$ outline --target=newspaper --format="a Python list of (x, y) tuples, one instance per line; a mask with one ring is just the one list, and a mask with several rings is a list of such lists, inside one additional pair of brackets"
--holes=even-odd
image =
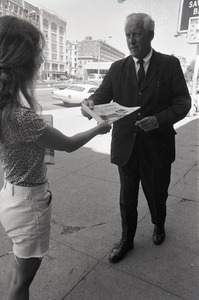
[(105, 104), (95, 105), (93, 110), (90, 109), (86, 104), (82, 103), (82, 106), (85, 111), (98, 122), (102, 121), (103, 120), (107, 121), (110, 124), (134, 112), (140, 108), (140, 106), (132, 107), (126, 107), (119, 104), (115, 102), (110, 102), (112, 103)]
[[(46, 147), (45, 154), (45, 160), (44, 160), (47, 165), (54, 165), (55, 163), (55, 151), (52, 149), (47, 149)], [(44, 120), (48, 125), (53, 126), (53, 116), (50, 114), (44, 114), (46, 115), (42, 115), (42, 116)]]

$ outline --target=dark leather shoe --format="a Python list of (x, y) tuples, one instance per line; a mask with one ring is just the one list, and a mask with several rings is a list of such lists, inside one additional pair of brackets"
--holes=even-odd
[(156, 245), (160, 245), (164, 242), (166, 234), (165, 233), (164, 225), (159, 226), (157, 225), (154, 226), (153, 239), (153, 243)]
[(109, 257), (109, 261), (112, 263), (116, 263), (120, 261), (124, 258), (126, 254), (129, 250), (133, 249), (134, 245), (133, 242), (124, 241), (122, 238), (121, 240), (112, 250)]

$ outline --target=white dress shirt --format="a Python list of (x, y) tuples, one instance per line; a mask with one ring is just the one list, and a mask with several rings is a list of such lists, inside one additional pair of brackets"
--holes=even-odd
[[(153, 51), (153, 50), (152, 48), (145, 58), (143, 58), (143, 65), (145, 72), (146, 75), (149, 65), (150, 61)], [(135, 63), (136, 74), (137, 74), (139, 69), (140, 65), (138, 62), (139, 59), (134, 57), (133, 58), (133, 59)]]

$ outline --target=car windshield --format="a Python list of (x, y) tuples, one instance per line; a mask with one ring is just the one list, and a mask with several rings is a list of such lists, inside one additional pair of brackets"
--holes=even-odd
[(77, 91), (79, 91), (80, 92), (85, 90), (85, 88), (80, 86), (70, 86), (66, 89)]

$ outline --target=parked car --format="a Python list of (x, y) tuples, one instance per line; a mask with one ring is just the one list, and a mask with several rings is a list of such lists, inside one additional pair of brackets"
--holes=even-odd
[(91, 94), (95, 92), (95, 91), (98, 87), (96, 85), (84, 84), (73, 84), (68, 87), (64, 89), (60, 90), (55, 90), (51, 92), (51, 97), (55, 99), (57, 99), (63, 101), (63, 103), (79, 104), (86, 98), (88, 98)]

